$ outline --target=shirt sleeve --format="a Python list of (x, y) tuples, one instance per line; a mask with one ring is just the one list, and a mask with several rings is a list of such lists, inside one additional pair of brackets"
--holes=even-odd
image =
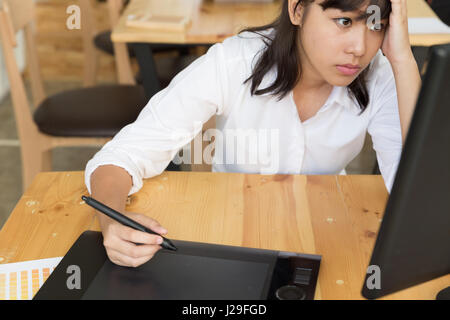
[(143, 185), (142, 179), (149, 178), (161, 174), (180, 149), (192, 140), (202, 129), (203, 124), (209, 120), (214, 114), (222, 114), (225, 103), (224, 99), (227, 95), (226, 76), (226, 67), (223, 44), (215, 44), (206, 54), (195, 61), (175, 77), (167, 88), (154, 95), (142, 111), (135, 122), (125, 127), (110, 141), (87, 163), (85, 171), (85, 183), (89, 192), (91, 193), (90, 176), (100, 165), (114, 165), (125, 169), (132, 178), (133, 186), (128, 194), (133, 194), (141, 189)]
[(390, 194), (400, 160), (402, 149), (402, 140), (396, 86), (392, 70), (389, 61), (382, 66), (381, 76), (377, 80), (375, 87), (377, 92), (374, 96), (373, 106), (375, 111), (369, 122), (368, 131), (372, 138), (373, 147), (376, 152), (377, 159), (380, 171), (383, 177), (387, 189)]

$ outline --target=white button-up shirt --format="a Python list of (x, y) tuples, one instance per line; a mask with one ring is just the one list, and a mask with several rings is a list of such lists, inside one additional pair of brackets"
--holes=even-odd
[[(363, 113), (355, 99), (349, 96), (347, 87), (334, 87), (326, 102), (314, 116), (302, 122), (299, 117), (292, 91), (281, 100), (270, 94), (252, 96), (250, 90), (251, 82), (243, 83), (250, 75), (264, 44), (260, 36), (249, 32), (230, 38), (211, 47), (209, 51), (176, 76), (169, 86), (152, 97), (135, 122), (125, 127), (88, 162), (85, 172), (85, 182), (90, 193), (90, 176), (97, 167), (108, 164), (122, 167), (131, 175), (133, 184), (130, 194), (137, 192), (143, 185), (142, 179), (160, 175), (182, 148), (186, 145), (200, 132), (204, 123), (216, 114), (216, 130), (208, 134), (215, 136), (216, 148), (212, 164), (214, 171), (271, 174), (345, 174), (344, 168), (361, 152), (367, 132), (371, 135), (379, 166), (388, 191), (391, 189), (401, 154), (402, 142), (396, 90), (392, 68), (386, 57), (379, 51), (368, 66), (367, 87), (370, 99), (367, 109)], [(259, 88), (267, 88), (276, 77), (276, 68), (264, 76)]]

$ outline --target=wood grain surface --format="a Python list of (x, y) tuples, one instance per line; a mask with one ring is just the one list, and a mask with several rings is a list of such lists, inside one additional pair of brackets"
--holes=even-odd
[[(191, 23), (185, 32), (155, 31), (142, 28), (129, 27), (126, 23), (128, 15), (134, 15), (143, 14), (142, 10), (151, 7), (158, 8), (158, 12), (154, 12), (154, 14), (172, 12), (175, 14), (181, 10), (171, 7), (172, 2), (162, 2), (158, 0), (132, 0), (121, 17), (118, 24), (114, 29), (112, 35), (113, 42), (145, 42), (195, 44), (212, 44), (223, 41), (227, 37), (237, 34), (241, 30), (247, 27), (253, 26), (257, 26), (269, 23), (278, 15), (280, 8), (280, 0), (270, 3), (216, 3), (206, 0), (185, 0), (184, 2), (190, 4)], [(151, 5), (156, 2), (158, 5)]]
[[(323, 255), (316, 295), (316, 299), (362, 299), (360, 292), (388, 195), (381, 176), (352, 175), (346, 176), (258, 175), (230, 173), (184, 172), (164, 172), (162, 175), (146, 180), (143, 189), (131, 196), (127, 210), (142, 213), (153, 217), (169, 230), (168, 237), (174, 239), (315, 254)], [(81, 195), (87, 195), (82, 172), (54, 172), (39, 174), (19, 202), (0, 233), (0, 263), (5, 263), (61, 256), (65, 254), (84, 230), (100, 230), (93, 210), (81, 201)], [(437, 292), (450, 284), (450, 276), (445, 276), (385, 297), (385, 299), (434, 299)]]

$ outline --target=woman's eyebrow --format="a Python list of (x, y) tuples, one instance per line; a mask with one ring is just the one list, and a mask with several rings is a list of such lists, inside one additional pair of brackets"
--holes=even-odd
[(369, 13), (365, 11), (364, 12), (358, 11), (359, 15), (354, 19), (357, 21), (366, 20), (375, 13), (372, 13), (374, 12)]
[(358, 10), (360, 9), (352, 10), (345, 10), (338, 8), (333, 8), (331, 7), (327, 9), (331, 9), (337, 11), (338, 14), (344, 14), (342, 13), (350, 14), (356, 17), (352, 18), (356, 21), (359, 21), (366, 20), (374, 14), (374, 13), (372, 10), (370, 13), (366, 11)]

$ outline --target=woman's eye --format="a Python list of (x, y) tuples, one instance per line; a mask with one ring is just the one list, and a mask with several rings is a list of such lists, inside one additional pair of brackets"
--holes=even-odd
[(332, 19), (337, 23), (339, 23), (337, 24), (344, 27), (348, 27), (351, 26), (352, 22), (353, 21), (349, 18), (335, 18), (337, 19)]

